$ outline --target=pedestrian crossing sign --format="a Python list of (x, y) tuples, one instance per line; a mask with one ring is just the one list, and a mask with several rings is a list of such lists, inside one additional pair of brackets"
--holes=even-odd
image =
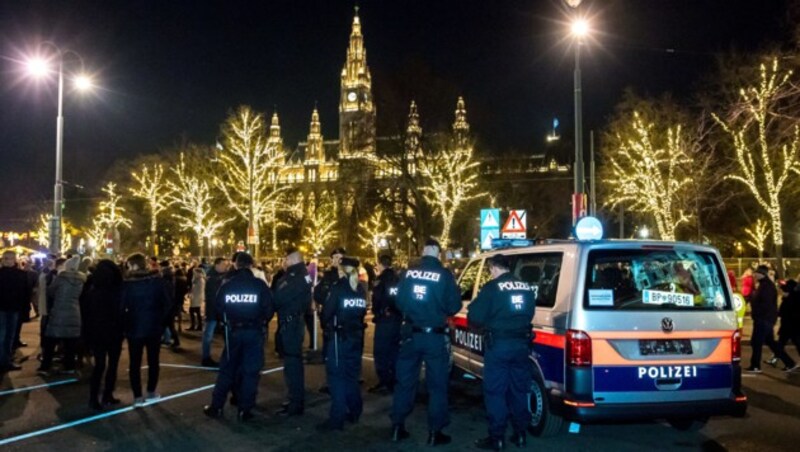
[(499, 230), (495, 229), (481, 229), (481, 241), (480, 245), (482, 250), (487, 250), (492, 248), (492, 243), (494, 239), (499, 238)]

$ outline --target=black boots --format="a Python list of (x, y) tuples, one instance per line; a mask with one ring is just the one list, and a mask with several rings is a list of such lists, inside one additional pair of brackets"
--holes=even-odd
[(402, 440), (406, 439), (410, 437), (410, 433), (405, 429), (403, 425), (394, 425), (392, 431), (392, 436), (391, 438), (392, 442), (398, 442)]
[(440, 431), (430, 431), (427, 444), (430, 446), (435, 446), (449, 444), (451, 441), (451, 437), (443, 433), (439, 430)]
[(509, 439), (509, 442), (519, 448), (524, 448), (527, 444), (526, 433), (523, 431), (519, 432), (515, 432)]
[(488, 450), (499, 451), (504, 449), (504, 440), (490, 437), (486, 437), (475, 441), (474, 444), (477, 448), (484, 450)]
[(211, 405), (208, 405), (204, 407), (203, 411), (205, 415), (211, 418), (218, 418), (222, 417), (224, 411), (220, 408), (216, 408)]

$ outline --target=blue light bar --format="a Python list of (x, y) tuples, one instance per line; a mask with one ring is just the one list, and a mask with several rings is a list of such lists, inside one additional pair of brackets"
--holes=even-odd
[(535, 241), (530, 239), (509, 239), (499, 238), (497, 239), (492, 239), (492, 249), (507, 248), (527, 247), (535, 245)]

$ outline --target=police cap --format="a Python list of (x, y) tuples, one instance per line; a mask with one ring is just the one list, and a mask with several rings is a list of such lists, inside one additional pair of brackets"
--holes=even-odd
[(333, 249), (330, 255), (330, 257), (334, 257), (333, 256), (338, 254), (343, 256), (346, 254), (346, 250), (342, 247), (338, 247), (334, 249)]
[(252, 267), (254, 263), (253, 257), (249, 253), (240, 252), (236, 257), (236, 263), (237, 267), (242, 268)]
[(492, 266), (506, 270), (510, 269), (510, 263), (508, 257), (502, 254), (495, 254), (488, 259), (488, 263)]
[(360, 264), (359, 260), (355, 257), (345, 256), (341, 258), (340, 265), (343, 266), (348, 266), (352, 267), (357, 268), (361, 265)]

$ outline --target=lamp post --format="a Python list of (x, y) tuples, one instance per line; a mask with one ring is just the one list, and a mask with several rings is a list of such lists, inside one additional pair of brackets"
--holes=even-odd
[[(574, 42), (575, 57), (574, 66), (574, 104), (575, 126), (575, 145), (574, 190), (572, 201), (573, 226), (586, 212), (586, 199), (584, 185), (583, 141), (582, 118), (582, 95), (580, 61), (580, 52), (583, 39), (589, 32), (589, 27), (586, 21), (576, 13), (570, 27)], [(577, 11), (582, 0), (567, 0), (568, 5)]]
[[(54, 192), (53, 214), (50, 221), (49, 233), (50, 249), (51, 253), (58, 255), (61, 250), (61, 241), (62, 235), (61, 226), (63, 210), (63, 129), (64, 125), (63, 112), (64, 66), (65, 56), (70, 53), (77, 57), (83, 67), (82, 57), (72, 50), (63, 50), (52, 42), (46, 41), (41, 44), (50, 47), (56, 51), (58, 66), (58, 100), (56, 142), (56, 166)], [(28, 72), (35, 77), (42, 78), (51, 72), (48, 61), (40, 57), (32, 57), (27, 62)], [(78, 74), (74, 79), (74, 85), (80, 91), (87, 91), (93, 87), (92, 79), (86, 74)]]

